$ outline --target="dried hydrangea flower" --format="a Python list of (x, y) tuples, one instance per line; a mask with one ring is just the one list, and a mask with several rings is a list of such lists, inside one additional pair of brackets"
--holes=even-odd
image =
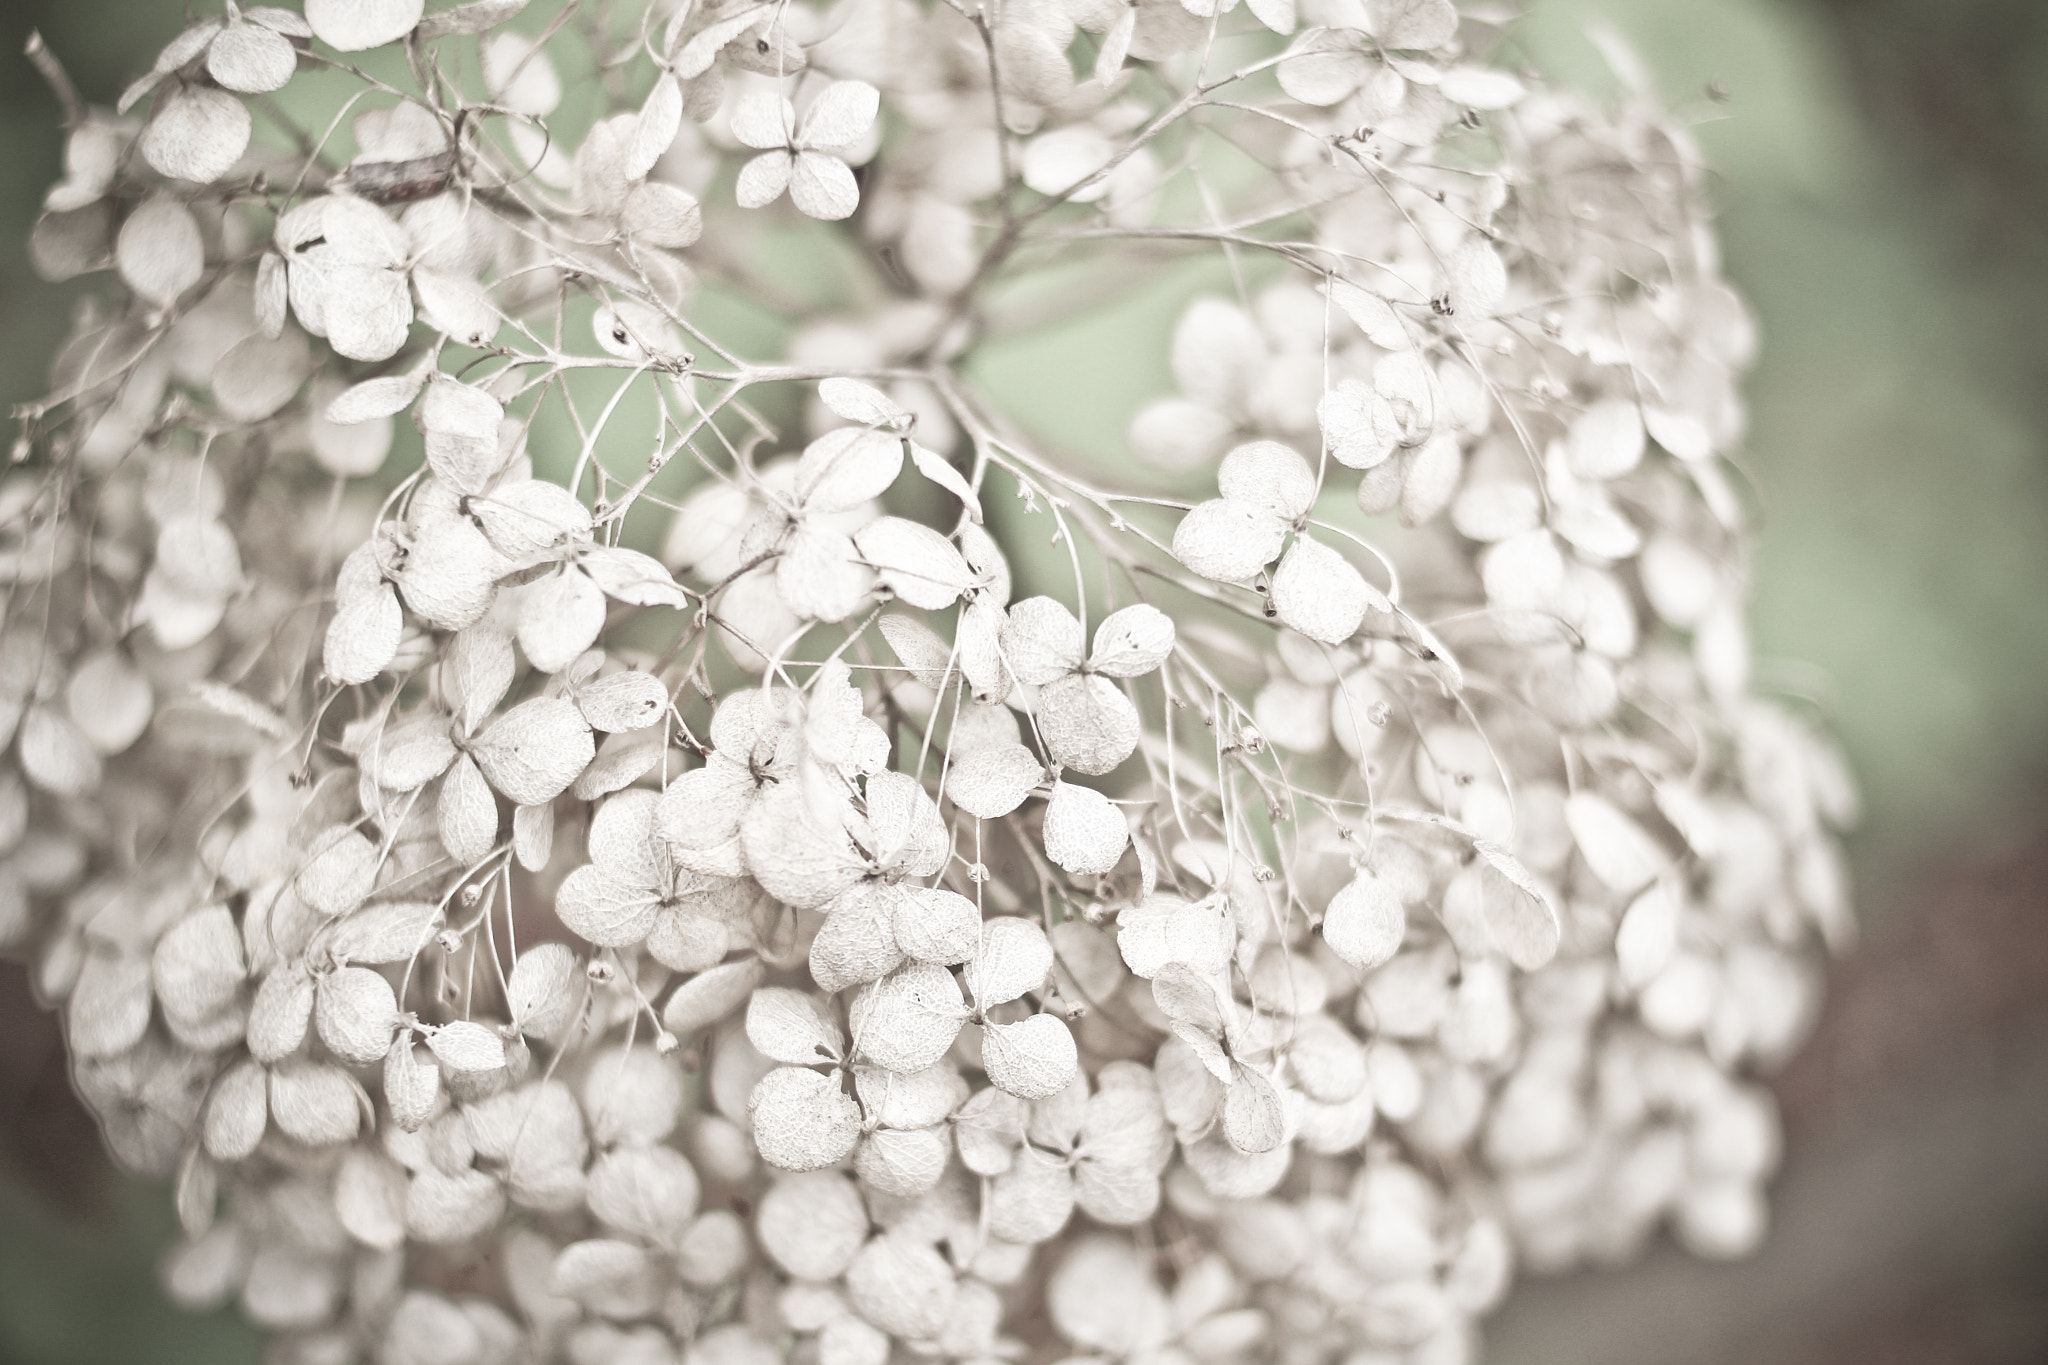
[[(1639, 94), (1608, 110), (1500, 69), (1498, 16), (1446, 0), (1037, 2), (984, 13), (875, 0), (525, 12), (520, 0), (310, 0), (305, 12), (233, 8), (188, 27), (113, 112), (81, 115), (32, 248), (52, 277), (98, 276), (0, 489), (0, 945), (29, 958), (117, 1160), (177, 1182), (169, 1292), (197, 1309), (237, 1299), (288, 1360), (881, 1365), (899, 1350), (947, 1360), (1461, 1361), (1515, 1272), (1615, 1260), (1667, 1225), (1703, 1255), (1741, 1255), (1764, 1234), (1778, 1126), (1755, 1075), (1795, 1047), (1816, 1002), (1819, 954), (1853, 935), (1838, 831), (1856, 817), (1853, 787), (1822, 733), (1749, 682), (1744, 521), (1730, 478), (1753, 329), (1717, 269), (1689, 143)], [(1238, 297), (1189, 297), (1169, 343), (1174, 394), (1133, 394), (1129, 468), (1081, 468), (981, 391), (983, 341), (1046, 311), (1086, 310), (1135, 268), (1206, 250), (1244, 261)], [(418, 85), (369, 82), (337, 55), (403, 47)], [(437, 1267), (450, 1254), (501, 1269), (458, 1294)], [(287, 156), (347, 118), (353, 154)], [(1244, 174), (1209, 175), (1213, 133)]]

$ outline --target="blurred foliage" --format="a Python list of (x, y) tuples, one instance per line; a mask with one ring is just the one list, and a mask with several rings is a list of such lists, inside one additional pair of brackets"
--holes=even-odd
[[(1750, 474), (1763, 524), (1755, 618), (1761, 674), (1779, 689), (1814, 698), (1836, 723), (1865, 785), (1869, 815), (1855, 848), (1866, 905), (1881, 912), (1911, 870), (1957, 848), (1987, 844), (2037, 810), (2048, 749), (2048, 708), (2040, 704), (2048, 647), (2048, 352), (2034, 335), (2048, 297), (2048, 7), (2035, 0), (1536, 0), (1524, 41), (1530, 62), (1595, 90), (1615, 80), (1583, 29), (1603, 18), (1637, 47), (1667, 98), (1692, 117), (1715, 176), (1728, 271), (1754, 302), (1766, 340), (1754, 383)], [(228, 1315), (191, 1319), (164, 1304), (153, 1283), (153, 1258), (174, 1230), (166, 1190), (114, 1180), (85, 1211), (55, 1207), (32, 1170), (0, 1182), (0, 1363), (253, 1361), (255, 1338)], [(1189, 290), (1224, 286), (1210, 275), (1169, 270), (1083, 319), (1006, 339), (981, 356), (980, 378), (1034, 432), (1078, 458), (1114, 459), (1128, 415), (1166, 386), (1165, 339)], [(0, 240), (21, 243), (58, 164), (57, 108), (19, 53), (27, 30), (38, 26), (89, 99), (106, 104), (183, 23), (176, 0), (15, 0), (0, 15)], [(0, 252), (0, 397), (17, 402), (37, 392), (74, 292), (35, 281), (18, 246)]]
[(176, 1218), (160, 1183), (123, 1179), (113, 1182), (86, 1216), (50, 1208), (35, 1191), (13, 1181), (0, 1183), (0, 1360), (14, 1365), (234, 1365), (260, 1356), (257, 1334), (231, 1308), (202, 1316), (189, 1315), (170, 1304), (156, 1288), (155, 1265), (158, 1251), (176, 1236)]

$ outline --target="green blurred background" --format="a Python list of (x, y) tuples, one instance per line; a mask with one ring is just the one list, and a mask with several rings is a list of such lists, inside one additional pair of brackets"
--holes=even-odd
[[(1607, 79), (1583, 28), (1604, 19), (1633, 41), (1714, 162), (1727, 271), (1755, 304), (1765, 337), (1748, 468), (1766, 512), (1754, 621), (1766, 678), (1824, 700), (1864, 782), (1868, 817), (1853, 843), (1866, 944), (1840, 966), (1817, 1038), (1778, 1084), (1790, 1140), (1771, 1243), (1753, 1262), (1709, 1267), (1664, 1246), (1632, 1268), (1524, 1285), (1489, 1329), (1488, 1360), (1504, 1365), (1736, 1361), (2002, 1365), (2048, 1361), (2048, 779), (2048, 339), (2048, 4), (2038, 0), (1535, 0), (1524, 40), (1532, 62), (1595, 88)], [(0, 1365), (233, 1365), (259, 1357), (257, 1338), (227, 1314), (198, 1319), (171, 1310), (155, 1287), (153, 1263), (175, 1229), (167, 1191), (112, 1175), (68, 1089), (53, 1027), (29, 1003), (19, 968), (4, 966), (0, 984)], [(21, 246), (60, 156), (57, 106), (19, 54), (28, 29), (39, 27), (90, 100), (107, 104), (184, 21), (182, 0), (17, 0), (0, 12), (0, 244), (0, 387), (9, 403), (34, 396), (66, 315), (67, 291), (35, 280)], [(1164, 383), (1163, 340), (1174, 306), (1162, 297), (1088, 332)], [(1009, 344), (1006, 365), (1105, 374), (1064, 339)]]

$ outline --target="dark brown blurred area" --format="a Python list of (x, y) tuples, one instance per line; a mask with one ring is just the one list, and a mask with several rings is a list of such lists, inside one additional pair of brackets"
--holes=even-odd
[(1865, 910), (1880, 926), (1831, 975), (1827, 1005), (1811, 1040), (1775, 1083), (1786, 1125), (1787, 1161), (1772, 1191), (1773, 1232), (1757, 1258), (1729, 1265), (1706, 1265), (1665, 1244), (1638, 1266), (1522, 1286), (1491, 1330), (1491, 1361), (1658, 1365), (2031, 1365), (2048, 1360), (2048, 813), (2023, 834), (1972, 850), (1896, 886), (1864, 889)]
[(97, 1194), (106, 1186), (107, 1160), (99, 1149), (97, 1128), (72, 1089), (56, 1020), (32, 999), (27, 972), (17, 963), (0, 964), (0, 1036), (10, 1041), (0, 1052), (0, 1155), (10, 1175), (39, 1191), (47, 1200), (74, 1214), (89, 1214)]

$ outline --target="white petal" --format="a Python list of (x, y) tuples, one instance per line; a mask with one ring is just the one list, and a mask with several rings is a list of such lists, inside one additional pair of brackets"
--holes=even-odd
[(1128, 825), (1120, 809), (1096, 790), (1056, 781), (1046, 808), (1043, 833), (1047, 856), (1066, 871), (1079, 875), (1106, 873), (1116, 865), (1129, 841)]
[(1270, 598), (1281, 621), (1304, 636), (1326, 644), (1342, 644), (1356, 633), (1368, 607), (1383, 611), (1392, 610), (1386, 598), (1367, 583), (1350, 561), (1337, 551), (1304, 534), (1298, 537), (1273, 575)]
[(1163, 612), (1147, 604), (1138, 604), (1115, 611), (1097, 626), (1088, 663), (1093, 671), (1121, 678), (1142, 676), (1160, 667), (1171, 653), (1175, 640), (1173, 621)]
[(225, 176), (241, 158), (248, 145), (252, 126), (251, 116), (242, 102), (223, 90), (194, 85), (182, 85), (161, 99), (138, 144), (148, 165), (168, 177), (208, 184)]
[(1033, 686), (1045, 685), (1077, 671), (1083, 664), (1084, 637), (1082, 627), (1069, 609), (1052, 597), (1038, 596), (1011, 605), (1002, 632), (1002, 647), (1006, 661), (1019, 681)]
[(604, 594), (587, 576), (573, 569), (565, 569), (526, 587), (521, 597), (517, 640), (532, 666), (544, 673), (558, 673), (590, 648), (604, 625), (606, 610)]
[(1030, 750), (1017, 743), (1008, 743), (973, 752), (955, 761), (948, 775), (946, 791), (956, 806), (979, 819), (996, 819), (1017, 809), (1045, 776), (1044, 766)]
[(907, 1075), (925, 1070), (940, 1061), (950, 1049), (969, 1013), (954, 976), (944, 966), (913, 960), (868, 986), (856, 996), (848, 1014), (858, 1056), (886, 1070)]
[(628, 670), (599, 679), (576, 690), (573, 698), (592, 728), (610, 734), (644, 729), (658, 723), (668, 704), (668, 689), (658, 677), (648, 673)]
[(894, 483), (902, 468), (903, 440), (895, 435), (862, 427), (844, 427), (826, 433), (808, 444), (797, 465), (794, 490), (801, 506), (808, 512), (825, 513), (849, 510), (879, 495)]
[(257, 24), (245, 22), (227, 25), (213, 40), (207, 52), (207, 70), (226, 89), (244, 93), (264, 93), (278, 90), (288, 83), (296, 68), (297, 54), (288, 39), (275, 31)]
[(642, 180), (674, 142), (680, 128), (683, 109), (682, 91), (675, 75), (665, 72), (657, 80), (640, 111), (626, 150), (624, 173), (629, 180)]
[(1222, 582), (1246, 582), (1255, 576), (1279, 554), (1287, 533), (1287, 525), (1270, 511), (1244, 502), (1219, 498), (1197, 504), (1176, 526), (1171, 551), (1182, 564), (1203, 577)]
[(323, 319), (329, 341), (338, 353), (353, 360), (377, 361), (389, 358), (403, 346), (414, 313), (405, 275), (395, 270), (368, 266), (338, 265), (327, 270)]
[(257, 334), (242, 338), (216, 361), (210, 383), (216, 402), (224, 414), (237, 421), (251, 423), (270, 418), (287, 404), (314, 369), (314, 361), (304, 335), (295, 329), (272, 338)]
[(1067, 674), (1039, 689), (1035, 710), (1037, 725), (1052, 762), (1093, 776), (1111, 772), (1135, 751), (1141, 734), (1141, 721), (1135, 705), (1109, 678), (1094, 674)]
[(896, 945), (905, 955), (922, 962), (951, 965), (969, 961), (979, 946), (982, 920), (973, 902), (945, 888), (901, 887), (893, 903), (892, 923)]
[(760, 150), (788, 147), (793, 142), (795, 122), (794, 108), (787, 99), (770, 91), (756, 91), (743, 96), (734, 107), (731, 117), (731, 132), (741, 145)]
[(1448, 44), (1456, 35), (1458, 14), (1450, 0), (1368, 0), (1365, 9), (1368, 30), (1386, 47), (1404, 49), (1431, 50)]
[(1384, 298), (1348, 281), (1334, 280), (1330, 287), (1330, 297), (1375, 345), (1390, 351), (1407, 350), (1412, 343), (1400, 317)]
[(204, 269), (204, 248), (198, 225), (189, 209), (175, 200), (160, 196), (149, 199), (132, 212), (122, 226), (115, 248), (115, 261), (123, 281), (149, 302), (163, 308), (199, 281)]
[(902, 518), (884, 516), (872, 522), (855, 534), (854, 541), (863, 558), (875, 569), (880, 584), (911, 605), (931, 612), (952, 605), (974, 582), (974, 576), (954, 543), (930, 528)]
[(1448, 289), (1453, 315), (1468, 320), (1482, 319), (1492, 315), (1506, 293), (1508, 281), (1506, 268), (1495, 248), (1483, 238), (1473, 238), (1460, 247), (1447, 262)]
[(519, 805), (528, 806), (550, 801), (566, 788), (591, 760), (596, 749), (589, 726), (572, 702), (559, 697), (536, 697), (517, 705), (498, 719), (476, 742), (471, 755), (493, 787)]
[(305, 17), (315, 36), (341, 52), (356, 52), (393, 43), (407, 34), (421, 21), (425, 0), (306, 0)]
[(1226, 454), (1217, 475), (1218, 489), (1224, 498), (1262, 508), (1290, 522), (1307, 514), (1313, 503), (1316, 491), (1315, 474), (1308, 462), (1293, 448), (1279, 442), (1261, 440), (1238, 446)]
[(821, 91), (804, 112), (798, 144), (803, 147), (830, 150), (845, 147), (863, 137), (873, 125), (879, 108), (879, 91), (867, 82), (856, 80), (836, 81)]
[(746, 1029), (749, 1042), (770, 1060), (792, 1065), (812, 1065), (843, 1059), (846, 1043), (836, 1023), (831, 1021), (812, 997), (799, 991), (781, 987), (763, 987), (754, 992), (746, 1013)]
[(1331, 899), (1321, 929), (1333, 953), (1360, 970), (1372, 970), (1390, 960), (1399, 949), (1406, 929), (1406, 913), (1391, 886), (1369, 871), (1361, 871)]
[(819, 151), (806, 150), (796, 153), (792, 169), (789, 188), (792, 201), (800, 211), (813, 218), (826, 221), (842, 220), (854, 214), (859, 202), (858, 185), (848, 165), (838, 157)]
[(1640, 463), (1645, 447), (1645, 431), (1640, 409), (1633, 401), (1607, 400), (1591, 406), (1574, 421), (1567, 442), (1567, 456), (1572, 473), (1587, 479), (1610, 479), (1626, 473)]
[(412, 284), (418, 296), (421, 320), (459, 344), (477, 347), (487, 346), (500, 328), (501, 315), (489, 294), (477, 281), (423, 268), (413, 271)]
[(761, 1197), (755, 1225), (764, 1252), (788, 1274), (811, 1282), (830, 1282), (843, 1274), (867, 1239), (870, 1223), (859, 1189), (843, 1172), (817, 1172), (778, 1176)]
[(746, 958), (715, 966), (690, 978), (677, 988), (664, 1007), (663, 1022), (673, 1032), (682, 1035), (718, 1022), (746, 1003), (763, 978), (764, 968), (757, 958)]
[(1078, 1061), (1074, 1038), (1064, 1022), (1051, 1014), (1037, 1014), (1013, 1024), (984, 1024), (981, 1054), (984, 1068), (995, 1087), (1023, 1099), (1042, 1099), (1063, 1091), (1077, 1075)]
[(763, 1160), (784, 1170), (809, 1171), (832, 1165), (851, 1152), (860, 1134), (861, 1111), (852, 1099), (841, 1092), (835, 1080), (817, 1072), (797, 1067), (782, 1067), (769, 1072), (753, 1089), (747, 1105), (755, 1142)]
[(966, 982), (978, 1008), (984, 1010), (1016, 999), (1043, 986), (1053, 966), (1053, 950), (1043, 930), (1035, 923), (1012, 916), (992, 918), (983, 925), (980, 945), (966, 973)]
[(637, 606), (663, 606), (681, 609), (691, 600), (660, 562), (649, 555), (621, 547), (599, 545), (586, 550), (579, 559), (579, 567), (608, 597)]
[(1597, 877), (1614, 891), (1626, 895), (1640, 890), (1668, 866), (1669, 857), (1632, 817), (1627, 815), (1606, 798), (1591, 792), (1578, 792), (1566, 802), (1565, 817), (1582, 855)]

